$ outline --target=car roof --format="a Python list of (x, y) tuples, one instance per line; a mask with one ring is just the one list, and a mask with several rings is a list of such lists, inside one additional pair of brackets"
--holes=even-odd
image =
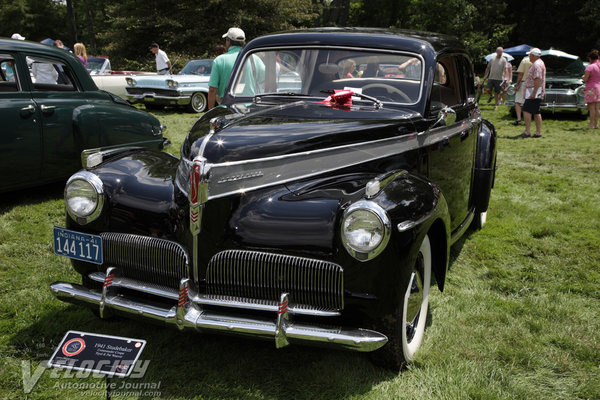
[(437, 54), (456, 52), (466, 53), (465, 47), (459, 40), (451, 36), (434, 33), (409, 30), (374, 28), (314, 28), (307, 29), (279, 32), (263, 36), (253, 40), (248, 45), (252, 47), (260, 47), (306, 45), (328, 45), (358, 47), (372, 47), (391, 50), (405, 50), (420, 53), (431, 51)]
[(41, 43), (24, 40), (20, 40), (4, 38), (0, 38), (0, 48), (7, 51), (32, 51), (37, 52), (41, 51), (48, 54), (54, 54), (60, 56), (65, 56), (66, 51), (57, 47), (41, 44)]

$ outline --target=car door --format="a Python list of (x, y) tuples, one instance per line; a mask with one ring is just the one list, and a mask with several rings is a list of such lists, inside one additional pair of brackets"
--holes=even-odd
[(0, 191), (26, 186), (39, 181), (42, 161), (41, 125), (41, 116), (27, 88), (27, 83), (29, 72), (24, 58), (20, 58), (18, 54), (4, 53), (0, 50), (0, 118), (2, 125), (0, 132), (0, 172), (2, 177), (0, 181)]
[(41, 177), (48, 180), (60, 179), (68, 176), (80, 167), (80, 157), (81, 145), (78, 141), (80, 136), (74, 134), (73, 114), (76, 108), (87, 105), (87, 94), (79, 88), (74, 72), (69, 64), (61, 60), (39, 55), (29, 55), (28, 59), (32, 64), (32, 89), (31, 96), (41, 116), (42, 144), (43, 153)]
[(454, 111), (456, 119), (431, 130), (430, 134), (439, 135), (441, 139), (429, 151), (430, 162), (429, 169), (430, 179), (440, 186), (447, 201), (451, 217), (451, 231), (458, 229), (467, 217), (469, 210), (470, 191), (473, 171), (477, 126), (472, 115), (475, 109), (474, 101), (470, 101), (474, 96), (470, 95), (466, 85), (465, 71), (460, 60), (462, 56), (448, 56), (439, 60), (431, 99), (433, 116), (443, 107), (450, 107)]

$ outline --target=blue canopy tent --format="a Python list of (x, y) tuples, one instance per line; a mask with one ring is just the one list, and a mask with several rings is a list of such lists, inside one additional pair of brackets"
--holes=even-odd
[(513, 56), (523, 56), (527, 55), (527, 52), (534, 47), (526, 44), (522, 44), (522, 45), (515, 46), (510, 48), (506, 48), (502, 51), (505, 53), (508, 53)]

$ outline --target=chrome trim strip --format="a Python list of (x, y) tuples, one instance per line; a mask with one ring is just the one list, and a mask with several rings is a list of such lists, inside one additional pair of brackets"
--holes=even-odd
[(398, 223), (397, 228), (399, 232), (404, 232), (414, 227), (419, 225), (433, 216), (438, 213), (439, 209), (435, 208), (420, 218), (416, 220), (408, 220)]
[(366, 184), (365, 191), (365, 196), (367, 199), (371, 199), (375, 197), (386, 187), (398, 177), (404, 175), (408, 173), (406, 170), (402, 170), (394, 173), (389, 173), (381, 175), (370, 181)]
[[(355, 351), (374, 351), (387, 343), (388, 339), (384, 334), (375, 331), (359, 328), (351, 328), (339, 327), (325, 328), (315, 324), (290, 322), (287, 326), (285, 324), (277, 325), (276, 318), (240, 316), (205, 310), (196, 305), (187, 303), (182, 306), (183, 311), (178, 312), (178, 305), (171, 308), (152, 306), (130, 299), (123, 295), (110, 295), (105, 298), (105, 307), (133, 316), (140, 316), (168, 324), (178, 326), (182, 329), (191, 328), (201, 331), (208, 331), (246, 335), (275, 340), (278, 328), (282, 330), (279, 335), (284, 335), (291, 342), (303, 342), (327, 344)], [(49, 286), (59, 300), (91, 306), (98, 306), (102, 295), (92, 291), (84, 286), (67, 282), (55, 282)]]
[[(190, 288), (188, 290), (190, 302), (200, 305), (208, 306), (232, 308), (257, 311), (270, 312), (277, 312), (278, 308), (277, 302), (261, 301), (254, 299), (228, 296), (214, 295), (209, 295), (196, 293)], [(117, 277), (112, 280), (112, 287), (117, 288), (123, 288), (155, 296), (174, 301), (178, 301), (180, 294), (176, 289), (172, 289), (133, 279), (121, 277)], [(321, 317), (333, 317), (341, 315), (339, 311), (327, 311), (299, 306), (293, 303), (288, 303), (288, 312), (293, 315), (301, 315)], [(105, 282), (106, 275), (101, 272), (94, 272), (87, 275), (90, 279), (101, 284)]]
[[(238, 194), (300, 179), (308, 178), (340, 169), (391, 156), (426, 146), (434, 145), (471, 128), (473, 122), (466, 120), (449, 127), (442, 127), (429, 131), (360, 143), (279, 156), (240, 161), (210, 164), (207, 200)], [(226, 178), (233, 176), (253, 176), (247, 179), (230, 181)], [(193, 164), (191, 160), (181, 159), (187, 164)], [(207, 137), (203, 143), (203, 149), (208, 141)]]

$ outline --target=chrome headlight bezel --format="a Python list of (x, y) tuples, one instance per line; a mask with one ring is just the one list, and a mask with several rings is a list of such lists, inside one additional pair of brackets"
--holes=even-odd
[(127, 77), (126, 80), (127, 85), (132, 86), (132, 87), (136, 86), (137, 83), (136, 80), (130, 77)]
[(517, 93), (517, 89), (515, 84), (511, 84), (507, 89), (507, 94), (511, 96), (513, 96)]
[[(105, 200), (105, 194), (102, 180), (96, 175), (88, 171), (79, 171), (70, 177), (65, 187), (64, 193), (65, 207), (69, 216), (79, 224), (84, 225), (89, 223), (97, 219), (102, 211)], [(80, 196), (85, 198), (78, 201), (84, 201), (89, 204), (82, 210), (78, 210), (74, 208), (72, 199), (76, 198), (71, 192), (75, 190), (82, 191), (88, 191), (89, 197)], [(80, 185), (79, 189), (74, 185)]]
[[(371, 260), (379, 255), (386, 247), (391, 235), (391, 221), (386, 211), (380, 206), (373, 201), (361, 200), (348, 207), (345, 211), (342, 218), (340, 228), (340, 234), (343, 245), (352, 257), (362, 262)], [(361, 246), (354, 242), (347, 231), (349, 220), (351, 217), (368, 218), (378, 226), (379, 236), (376, 243), (366, 246)]]
[(179, 83), (178, 82), (171, 79), (168, 79), (166, 82), (166, 83), (169, 88), (176, 89), (179, 85)]

